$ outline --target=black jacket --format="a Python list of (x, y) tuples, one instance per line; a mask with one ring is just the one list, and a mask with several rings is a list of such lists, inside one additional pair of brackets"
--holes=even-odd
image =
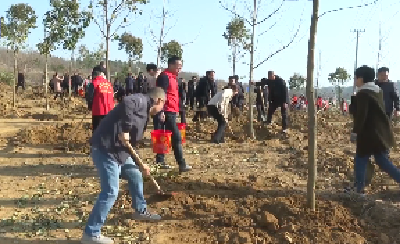
[(187, 86), (188, 84), (187, 95), (190, 97), (194, 96), (195, 90), (195, 84), (194, 80), (189, 80)]
[(179, 103), (179, 107), (181, 111), (184, 109), (184, 105), (183, 107), (184, 102), (186, 99), (186, 83), (181, 81), (179, 81), (178, 84)]
[(196, 97), (199, 98), (208, 97), (209, 87), (208, 79), (205, 77), (204, 77), (199, 80), (199, 81), (196, 88)]
[(395, 107), (396, 111), (400, 111), (399, 102), (399, 97), (394, 83), (390, 81), (386, 82), (380, 82), (376, 81), (375, 84), (379, 86), (382, 89), (383, 93), (383, 98), (385, 107), (385, 111), (388, 115), (393, 113), (393, 111)]
[(281, 78), (279, 76), (275, 76), (275, 80), (263, 79), (257, 85), (265, 86), (266, 84), (268, 87), (268, 101), (271, 103), (280, 105), (285, 103), (289, 104), (289, 96), (288, 87), (286, 86), (286, 82)]
[(134, 92), (139, 93), (146, 94), (148, 90), (148, 85), (147, 80), (142, 77), (138, 77), (136, 80), (136, 91)]

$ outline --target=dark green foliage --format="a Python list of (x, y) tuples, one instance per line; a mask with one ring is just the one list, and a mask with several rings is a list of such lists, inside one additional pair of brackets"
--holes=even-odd
[(37, 18), (36, 13), (30, 5), (22, 3), (14, 4), (10, 6), (6, 13), (6, 16), (2, 22), (1, 25), (2, 38), (6, 38), (6, 45), (13, 50), (18, 50), (22, 48), (26, 41), (31, 30), (37, 28), (36, 24)]
[(298, 90), (303, 89), (306, 83), (306, 78), (302, 76), (299, 74), (295, 73), (291, 78), (290, 76), (289, 85), (289, 89), (291, 90), (296, 89), (294, 90)]
[(165, 42), (161, 48), (161, 60), (162, 62), (166, 62), (168, 59), (169, 58), (175, 56), (182, 58), (183, 54), (183, 52), (181, 44), (174, 40), (171, 41), (167, 43), (166, 44)]
[(119, 50), (123, 50), (129, 55), (129, 59), (132, 60), (139, 59), (142, 57), (143, 47), (143, 43), (141, 38), (136, 37), (129, 33), (125, 33), (120, 37), (119, 42)]

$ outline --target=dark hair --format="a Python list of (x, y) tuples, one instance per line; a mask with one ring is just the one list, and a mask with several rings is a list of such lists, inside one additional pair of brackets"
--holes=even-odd
[(375, 78), (375, 70), (372, 68), (364, 65), (364, 66), (357, 68), (355, 72), (355, 77), (358, 78), (362, 78), (364, 83), (373, 82), (374, 82)]
[(104, 65), (105, 63), (106, 62), (102, 61), (101, 60), (100, 65)]
[(385, 72), (389, 72), (389, 68), (385, 67), (382, 67), (378, 69), (378, 73)]
[(274, 74), (274, 71), (268, 71), (268, 75), (270, 75)]
[(157, 65), (155, 64), (147, 64), (146, 67), (146, 71), (149, 72), (152, 70), (157, 70)]
[(177, 62), (175, 61), (181, 61), (181, 58), (176, 56), (173, 56), (169, 58), (168, 61), (168, 65), (173, 65)]
[(192, 76), (192, 79), (197, 79), (197, 76)]
[(95, 78), (101, 75), (102, 72), (98, 71), (94, 71), (92, 75), (93, 75), (93, 78)]

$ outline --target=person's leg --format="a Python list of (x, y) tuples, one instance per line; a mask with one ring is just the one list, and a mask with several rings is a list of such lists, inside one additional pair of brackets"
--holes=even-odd
[(374, 153), (374, 157), (377, 165), (385, 172), (394, 180), (398, 183), (400, 183), (400, 170), (389, 160), (389, 156), (388, 152), (383, 152), (385, 153), (375, 154)]
[(277, 108), (275, 104), (271, 103), (270, 103), (268, 108), (267, 115), (267, 119), (266, 123), (269, 123), (267, 124), (271, 123), (272, 119), (272, 115), (273, 115), (276, 109)]
[(262, 115), (261, 112), (262, 114), (261, 109), (261, 105), (257, 104), (256, 106), (257, 110), (257, 121), (260, 122), (261, 122)]
[(165, 129), (170, 131), (172, 132), (172, 136), (171, 140), (172, 144), (172, 148), (174, 152), (175, 159), (177, 162), (179, 166), (180, 171), (187, 171), (191, 169), (191, 167), (187, 166), (185, 160), (183, 156), (183, 151), (182, 147), (181, 134), (176, 124), (176, 113), (169, 112), (165, 112)]
[(361, 157), (357, 155), (355, 157), (354, 163), (355, 161), (355, 168), (354, 166), (355, 172), (355, 179), (354, 184), (356, 188), (357, 193), (364, 193), (365, 181), (365, 177), (366, 169), (370, 156), (365, 156)]
[[(158, 130), (163, 129), (163, 124), (160, 120), (160, 117), (161, 111), (153, 116), (153, 124), (154, 130)], [(164, 154), (156, 154), (156, 163), (160, 164), (164, 167), (169, 168), (169, 166), (165, 164), (164, 159)]]
[(101, 237), (101, 229), (106, 219), (109, 212), (118, 196), (119, 186), (119, 179), (120, 169), (117, 162), (113, 161), (107, 154), (102, 152), (98, 148), (93, 148), (92, 157), (98, 173), (100, 178), (100, 183), (101, 191), (89, 217), (84, 231), (84, 235), (82, 239), (82, 243), (99, 243), (104, 244), (113, 243), (110, 239)]
[(193, 110), (194, 106), (194, 96), (192, 96), (194, 95), (190, 96), (190, 100), (189, 105), (191, 110)]
[(214, 117), (217, 121), (218, 123), (218, 127), (214, 137), (215, 142), (219, 143), (223, 143), (226, 141), (224, 140), (225, 132), (226, 122), (222, 114), (219, 113), (218, 108), (214, 106), (213, 113), (214, 113)]
[(184, 109), (180, 112), (181, 122), (181, 123), (185, 123), (186, 125), (186, 112)]
[(284, 104), (281, 105), (281, 109), (282, 125), (282, 129), (284, 132), (287, 128), (287, 109), (284, 105)]

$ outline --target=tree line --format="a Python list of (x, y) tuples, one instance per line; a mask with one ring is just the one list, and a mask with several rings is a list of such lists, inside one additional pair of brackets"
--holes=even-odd
[[(41, 55), (46, 56), (46, 63), (44, 69), (44, 79), (47, 80), (47, 73), (48, 65), (47, 58), (51, 56), (52, 52), (59, 49), (67, 50), (71, 52), (71, 62), (68, 73), (72, 73), (72, 63), (77, 62), (86, 66), (93, 65), (101, 60), (105, 57), (108, 68), (109, 60), (109, 45), (112, 40), (118, 42), (119, 49), (124, 51), (129, 59), (129, 68), (132, 68), (132, 63), (140, 61), (143, 51), (143, 43), (141, 38), (135, 36), (128, 32), (119, 35), (119, 30), (128, 26), (132, 15), (142, 15), (142, 12), (136, 7), (141, 4), (146, 4), (145, 0), (136, 1), (132, 0), (122, 0), (114, 1), (104, 0), (92, 2), (86, 7), (82, 6), (79, 1), (73, 0), (52, 0), (50, 3), (50, 10), (45, 13), (44, 16), (38, 16), (33, 7), (25, 3), (20, 3), (12, 4), (1, 18), (0, 24), (1, 30), (1, 38), (3, 42), (14, 54), (14, 89), (18, 70), (18, 55), (26, 46), (28, 37), (32, 30), (36, 29), (40, 23), (44, 26), (43, 40), (36, 45)], [(98, 50), (92, 51), (88, 50), (85, 46), (77, 46), (79, 41), (85, 37), (85, 33), (88, 27), (93, 24), (97, 25), (104, 40), (104, 44)], [(176, 39), (165, 43), (160, 43), (160, 58), (163, 63), (171, 56), (178, 56), (182, 58), (183, 53), (182, 46)], [(75, 60), (75, 51), (79, 52), (78, 60)], [(13, 93), (13, 104), (15, 107), (15, 90)], [(110, 80), (110, 68), (106, 77)], [(101, 27), (99, 23), (105, 23), (105, 27)], [(118, 19), (122, 19), (119, 24)], [(101, 14), (97, 14), (100, 10)]]

